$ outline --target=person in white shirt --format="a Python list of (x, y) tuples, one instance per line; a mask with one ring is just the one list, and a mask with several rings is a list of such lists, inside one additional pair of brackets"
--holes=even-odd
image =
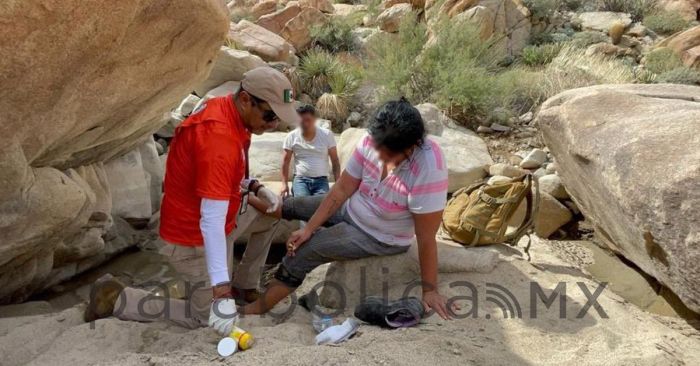
[(304, 105), (296, 109), (302, 121), (299, 127), (289, 133), (283, 143), (282, 176), (283, 187), (280, 193), (283, 197), (290, 194), (288, 184), (290, 163), (293, 156), (295, 163), (295, 172), (292, 187), (292, 195), (300, 197), (324, 194), (329, 191), (329, 182), (328, 178), (329, 168), (329, 156), (331, 162), (334, 179), (338, 180), (340, 173), (340, 165), (334, 136), (332, 132), (324, 128), (316, 126), (316, 113), (314, 107), (310, 105)]

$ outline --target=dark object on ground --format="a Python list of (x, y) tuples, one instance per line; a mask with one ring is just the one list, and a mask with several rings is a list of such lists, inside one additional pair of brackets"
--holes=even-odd
[(415, 326), (419, 323), (424, 312), (424, 309), (421, 301), (415, 297), (402, 298), (388, 303), (383, 298), (374, 296), (367, 296), (355, 309), (354, 316), (361, 320), (371, 324), (389, 328), (398, 328)]
[(90, 300), (84, 314), (84, 319), (86, 322), (90, 322), (111, 316), (113, 312), (115, 304), (121, 291), (126, 287), (123, 282), (109, 274), (105, 274), (94, 283), (90, 295)]
[(313, 290), (308, 293), (300, 297), (297, 302), (301, 306), (305, 309), (310, 312), (315, 308), (315, 306), (319, 304), (319, 300), (318, 295), (315, 290)]

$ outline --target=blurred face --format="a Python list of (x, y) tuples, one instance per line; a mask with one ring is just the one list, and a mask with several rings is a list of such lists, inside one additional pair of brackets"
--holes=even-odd
[(303, 113), (301, 114), (300, 115), (301, 119), (300, 126), (303, 131), (308, 131), (312, 130), (315, 126), (316, 122), (316, 116), (311, 113)]
[(377, 151), (379, 160), (386, 164), (390, 164), (397, 165), (406, 158), (408, 152), (395, 152), (383, 146), (375, 146), (375, 150)]

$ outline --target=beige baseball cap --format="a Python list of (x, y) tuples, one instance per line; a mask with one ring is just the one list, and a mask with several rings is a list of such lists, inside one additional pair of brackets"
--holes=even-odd
[(300, 123), (300, 118), (296, 111), (295, 107), (293, 91), (291, 84), (287, 77), (281, 72), (269, 66), (261, 66), (248, 71), (244, 75), (241, 83), (241, 87), (252, 95), (267, 102), (278, 117), (283, 121), (296, 126)]

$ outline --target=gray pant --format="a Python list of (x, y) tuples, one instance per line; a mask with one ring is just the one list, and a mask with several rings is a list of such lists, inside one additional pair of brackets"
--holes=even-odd
[[(297, 249), (294, 256), (283, 257), (282, 264), (274, 277), (290, 287), (298, 287), (303, 281), (307, 274), (320, 265), (331, 262), (364, 258), (374, 256), (379, 256), (399, 254), (407, 251), (409, 247), (394, 246), (380, 242), (360, 229), (352, 220), (344, 206), (328, 219), (324, 226), (313, 234), (309, 240)], [(304, 197), (290, 197), (284, 200), (282, 211), (282, 218), (289, 220), (299, 220), (308, 221), (318, 208), (326, 195)]]

